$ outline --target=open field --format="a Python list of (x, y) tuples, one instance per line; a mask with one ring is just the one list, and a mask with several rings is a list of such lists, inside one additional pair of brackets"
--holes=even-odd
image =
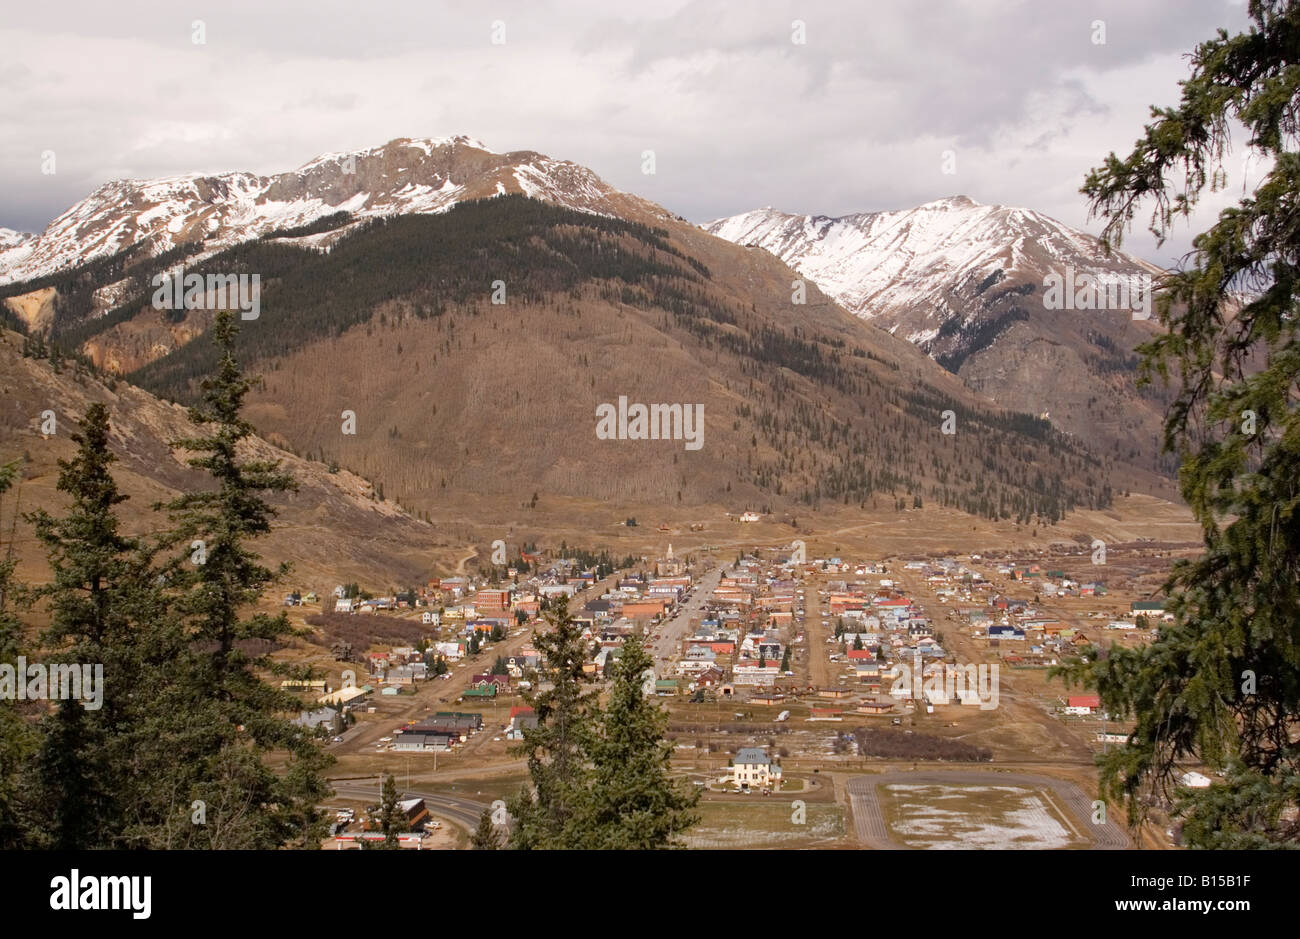
[(796, 810), (790, 798), (775, 795), (768, 797), (752, 796), (747, 802), (729, 801), (702, 801), (698, 809), (702, 821), (683, 838), (688, 847), (716, 849), (755, 848), (798, 848), (834, 846), (843, 839), (845, 831), (844, 813), (837, 804), (807, 802), (805, 810), (806, 814), (802, 823), (796, 822)]
[(989, 848), (1072, 848), (1086, 844), (1077, 833), (1067, 829), (1069, 822), (1062, 818), (1045, 793), (1028, 788), (1007, 786), (955, 786), (939, 784), (892, 784), (880, 787), (883, 812), (892, 835), (908, 847), (934, 849)]
[(1092, 801), (1074, 784), (1049, 777), (999, 772), (953, 771), (945, 772), (892, 773), (851, 779), (846, 786), (853, 810), (857, 840), (875, 848), (976, 849), (1021, 848), (1118, 848), (1128, 846), (1128, 839), (1110, 818), (1102, 825), (1091, 824)]

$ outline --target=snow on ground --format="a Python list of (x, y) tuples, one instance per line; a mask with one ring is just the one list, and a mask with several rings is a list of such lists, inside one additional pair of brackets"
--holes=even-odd
[[(882, 788), (893, 802), (891, 830), (900, 841), (914, 847), (934, 849), (985, 849), (1018, 848), (1052, 849), (1070, 847), (1079, 841), (1061, 823), (1049, 807), (1042, 793), (1033, 789), (1011, 786), (951, 786), (935, 784), (892, 784)], [(961, 807), (940, 807), (937, 802), (959, 802)]]

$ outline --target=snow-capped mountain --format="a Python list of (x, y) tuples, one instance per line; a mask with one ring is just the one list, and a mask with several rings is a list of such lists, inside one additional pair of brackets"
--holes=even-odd
[[(377, 148), (323, 155), (292, 171), (269, 176), (235, 172), (212, 176), (194, 174), (150, 180), (115, 181), (106, 184), (53, 220), (43, 233), (29, 234), (0, 229), (0, 284), (26, 281), (137, 246), (152, 256), (186, 243), (202, 255), (276, 231), (300, 227), (334, 213), (346, 212), (358, 219), (399, 214), (442, 212), (461, 201), (504, 193), (520, 193), (593, 213), (655, 219), (665, 214), (655, 205), (611, 188), (585, 167), (530, 151), (495, 153), (474, 138), (457, 136), (443, 138), (397, 139)], [(343, 228), (308, 236), (312, 244), (325, 245), (338, 238)]]
[(33, 245), (38, 236), (30, 233), (19, 232), (6, 228), (0, 228), (0, 271), (4, 271), (26, 259), (31, 253)]
[(1136, 345), (1151, 335), (1152, 323), (1133, 318), (1133, 308), (1084, 309), (1073, 304), (1054, 308), (1046, 284), (1053, 275), (1069, 283), (1125, 284), (1153, 286), (1161, 272), (1145, 261), (1120, 253), (1108, 254), (1100, 240), (1042, 214), (1023, 208), (979, 204), (962, 195), (903, 210), (832, 217), (792, 215), (765, 208), (704, 224), (704, 230), (741, 245), (766, 249), (855, 314), (913, 343), (962, 378), (966, 385), (1009, 408), (1042, 415), (1120, 461), (1136, 461), (1142, 469), (1166, 470), (1158, 457), (1162, 403), (1153, 396), (1139, 396), (1133, 382)]
[(1024, 282), (1067, 267), (1101, 277), (1133, 272), (1157, 274), (1159, 270), (1137, 259), (1119, 254), (1108, 256), (1099, 240), (1032, 210), (979, 204), (965, 196), (955, 196), (900, 211), (852, 214), (838, 218), (790, 215), (768, 207), (705, 224), (705, 230), (736, 243), (761, 247), (773, 253), (839, 301), (848, 310), (923, 346), (933, 341), (943, 324), (954, 316), (968, 317), (974, 312), (962, 298), (992, 276), (1008, 283)]
[[(9, 285), (2, 302), (9, 316), (38, 331), (64, 330), (116, 311), (113, 323), (85, 330), (81, 352), (121, 372), (131, 371), (181, 348), (205, 327), (202, 317), (166, 318), (155, 309), (127, 310), (156, 264), (138, 263), (179, 247), (189, 263), (251, 239), (277, 236), (304, 248), (329, 249), (369, 218), (443, 212), (460, 203), (515, 192), (583, 211), (670, 229), (699, 256), (721, 280), (748, 269), (753, 255), (723, 241), (761, 248), (793, 268), (855, 314), (916, 345), (976, 391), (1009, 410), (1043, 414), (1104, 455), (1159, 471), (1159, 403), (1133, 389), (1134, 347), (1151, 329), (1120, 311), (1061, 312), (1044, 309), (1043, 278), (1066, 270), (1112, 278), (1156, 270), (1122, 254), (1108, 257), (1098, 240), (1030, 210), (979, 205), (962, 196), (899, 212), (871, 213), (840, 218), (793, 216), (766, 209), (696, 227), (652, 202), (616, 190), (583, 166), (530, 151), (494, 152), (470, 137), (398, 139), (376, 148), (323, 155), (289, 172), (266, 176), (243, 172), (108, 183), (58, 217), (39, 235), (0, 230), (0, 286)], [(38, 289), (30, 281), (128, 252), (126, 258)], [(767, 301), (789, 303), (788, 283)]]

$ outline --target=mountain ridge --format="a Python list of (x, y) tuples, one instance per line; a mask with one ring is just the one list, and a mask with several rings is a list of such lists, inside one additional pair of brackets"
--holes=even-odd
[(1172, 460), (1162, 453), (1161, 427), (1167, 396), (1163, 391), (1136, 388), (1137, 347), (1155, 334), (1155, 322), (1134, 318), (1132, 309), (1052, 310), (1045, 285), (1051, 277), (1086, 276), (1101, 284), (1156, 284), (1162, 272), (1147, 261), (1107, 249), (1101, 240), (1028, 208), (981, 204), (966, 196), (953, 196), (899, 211), (867, 212), (841, 216), (795, 215), (768, 207), (702, 224), (700, 228), (734, 243), (770, 252), (840, 302), (849, 312), (916, 345), (976, 391), (1008, 409), (1049, 416), (1054, 424), (1131, 469), (1130, 482), (1171, 495)]
[[(281, 176), (176, 177), (131, 187), (147, 201), (101, 213), (94, 199), (63, 215), (56, 232), (76, 235), (71, 217), (90, 225), (93, 244), (75, 267), (0, 290), (8, 309), (21, 311), (62, 348), (174, 399), (185, 399), (206, 369), (208, 309), (157, 309), (150, 283), (180, 261), (187, 272), (261, 275), (263, 313), (242, 332), (243, 353), (279, 393), (257, 402), (259, 426), (299, 452), (336, 456), (425, 511), (449, 487), (464, 496), (478, 488), (507, 493), (516, 478), (535, 479), (553, 494), (590, 499), (610, 480), (622, 500), (817, 506), (824, 499), (866, 505), (879, 497), (952, 506), (994, 518), (1058, 517), (1073, 506), (1109, 503), (1104, 464), (1030, 416), (1036, 410), (980, 399), (913, 345), (861, 321), (813, 286), (803, 304), (791, 296), (792, 269), (768, 252), (758, 256), (647, 201), (614, 189), (585, 168), (528, 151), (495, 154), (459, 137), (396, 141), (352, 154), (324, 154)], [(534, 360), (545, 349), (552, 372), (601, 393), (590, 408), (626, 393), (632, 401), (708, 403), (710, 451), (644, 460), (635, 448), (591, 447), (591, 416), (568, 417), (575, 394), (555, 396)], [(501, 369), (537, 381), (539, 419), (502, 418), (517, 402), (482, 391), (467, 399), (459, 392)], [(490, 460), (433, 443), (477, 425), (499, 455)], [(338, 436), (338, 412), (371, 408), (360, 450)], [(346, 401), (321, 393), (337, 374), (350, 374)], [(939, 427), (949, 410), (964, 429), (952, 440)], [(487, 298), (496, 283), (510, 286), (503, 310)], [(458, 418), (429, 420), (411, 411), (417, 404)], [(400, 365), (412, 370), (394, 385), (387, 373)], [(195, 225), (219, 234), (189, 239)], [(646, 370), (650, 350), (662, 376)], [(392, 331), (388, 352), (374, 343)], [(499, 348), (499, 356), (482, 358), (485, 345)], [(555, 451), (562, 442), (584, 458)], [(395, 418), (376, 427), (375, 412)]]
[[(941, 283), (975, 276), (981, 279), (996, 270), (1016, 270), (1031, 262), (1030, 242), (1054, 261), (1082, 262), (1105, 273), (1124, 272), (1133, 267), (1154, 276), (1162, 272), (1154, 264), (1117, 252), (1107, 252), (1100, 240), (1034, 210), (978, 202), (963, 194), (927, 202), (909, 209), (854, 213), (840, 216), (796, 215), (768, 207), (700, 224), (703, 229), (735, 243), (763, 247), (809, 277), (856, 315), (871, 320), (884, 319), (885, 327), (895, 332), (908, 321), (897, 315), (897, 309), (943, 301)], [(927, 338), (915, 333), (903, 337), (920, 344)]]
[[(199, 257), (279, 230), (306, 226), (334, 213), (345, 212), (355, 221), (392, 215), (443, 212), (460, 201), (517, 192), (583, 211), (648, 219), (668, 215), (653, 204), (613, 188), (584, 166), (525, 150), (496, 153), (474, 138), (460, 135), (440, 138), (397, 138), (379, 147), (317, 156), (295, 169), (268, 176), (239, 171), (213, 175), (193, 174), (109, 181), (55, 218), (41, 234), (0, 230), (0, 285), (12, 285), (47, 277), (72, 266), (130, 251), (152, 257), (188, 244)], [(347, 229), (346, 225), (311, 241), (313, 247), (326, 247)]]

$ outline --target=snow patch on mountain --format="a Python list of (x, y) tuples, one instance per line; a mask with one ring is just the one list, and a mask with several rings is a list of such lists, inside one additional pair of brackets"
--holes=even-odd
[[(359, 219), (445, 212), (461, 201), (508, 193), (519, 193), (595, 214), (665, 217), (666, 212), (651, 203), (615, 190), (582, 166), (529, 151), (496, 154), (475, 138), (463, 136), (396, 139), (382, 146), (352, 152), (324, 154), (289, 172), (267, 177), (241, 171), (214, 176), (191, 174), (148, 180), (124, 180), (107, 183), (60, 215), (39, 235), (0, 230), (0, 284), (23, 282), (139, 245), (152, 256), (187, 243), (197, 258), (210, 255), (240, 242), (299, 227), (340, 211)], [(331, 232), (294, 238), (305, 247), (328, 248), (350, 225)]]
[[(932, 308), (931, 323), (951, 313), (949, 298), (955, 286), (976, 286), (1000, 271), (1003, 278), (1017, 273), (1040, 278), (1043, 272), (1068, 266), (1100, 273), (1134, 266), (1155, 274), (1157, 269), (1129, 256), (1107, 255), (1100, 241), (1042, 214), (1025, 209), (980, 204), (964, 196), (954, 196), (900, 211), (863, 213), (839, 217), (790, 215), (769, 207), (703, 224), (704, 230), (741, 245), (761, 247), (774, 254), (858, 316), (873, 319), (924, 306)], [(911, 333), (924, 341), (933, 337), (933, 325)]]

